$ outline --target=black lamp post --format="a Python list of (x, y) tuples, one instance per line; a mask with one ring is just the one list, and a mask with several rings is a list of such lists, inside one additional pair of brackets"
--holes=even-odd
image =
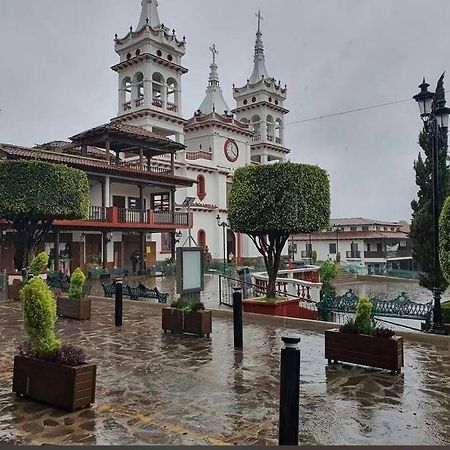
[(419, 87), (421, 92), (413, 97), (419, 105), (420, 115), (424, 124), (424, 131), (432, 143), (432, 205), (433, 227), (433, 243), (434, 259), (433, 263), (434, 277), (433, 297), (434, 301), (433, 314), (433, 322), (430, 332), (438, 334), (447, 334), (443, 326), (441, 303), (441, 297), (442, 293), (438, 283), (439, 259), (439, 206), (440, 202), (439, 191), (439, 151), (441, 138), (447, 139), (448, 124), (450, 109), (445, 106), (446, 101), (443, 99), (433, 102), (435, 94), (428, 90), (429, 85), (424, 78), (422, 83)]
[(219, 227), (222, 227), (223, 233), (223, 271), (225, 275), (226, 269), (226, 240), (225, 231), (228, 226), (228, 223), (225, 221), (221, 221), (221, 218), (219, 214), (218, 214), (216, 218), (217, 222)]
[(337, 224), (334, 224), (332, 228), (336, 233), (336, 259), (339, 252), (339, 232), (342, 230), (341, 225)]

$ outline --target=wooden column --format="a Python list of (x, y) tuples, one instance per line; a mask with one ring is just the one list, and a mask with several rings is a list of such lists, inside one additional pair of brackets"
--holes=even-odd
[(174, 166), (175, 159), (175, 155), (173, 151), (171, 154), (171, 174), (173, 175), (175, 172), (175, 164)]
[(106, 160), (109, 165), (110, 161), (110, 142), (109, 138), (107, 138), (105, 143), (106, 159)]
[(106, 188), (105, 183), (106, 185), (106, 180), (103, 180), (101, 183), (101, 189), (102, 201), (102, 205), (101, 205), (104, 209), (106, 206)]
[(83, 143), (81, 147), (81, 154), (83, 157), (87, 157), (88, 155), (87, 148), (87, 144), (85, 143)]
[(144, 232), (140, 232), (140, 251), (141, 255), (140, 264), (140, 271), (142, 275), (144, 272), (144, 264), (146, 256), (146, 250), (145, 245), (146, 243), (145, 234)]
[(175, 191), (173, 188), (170, 192), (170, 208), (172, 219), (172, 224), (176, 225), (175, 224)]
[(107, 269), (107, 256), (108, 252), (107, 251), (108, 249), (107, 232), (105, 231), (102, 232), (103, 248), (102, 265), (104, 269)]
[(143, 170), (144, 170), (144, 149), (141, 147), (139, 150), (139, 159), (140, 169)]
[(60, 235), (59, 230), (55, 230), (54, 243), (55, 264), (55, 272), (58, 272), (59, 270), (59, 260), (60, 262), (59, 255)]
[(175, 232), (171, 232), (171, 254), (172, 260), (175, 260), (176, 256), (176, 239)]

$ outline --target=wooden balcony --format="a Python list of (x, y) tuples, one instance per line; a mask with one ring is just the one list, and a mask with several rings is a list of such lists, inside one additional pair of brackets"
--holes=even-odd
[(194, 152), (187, 152), (186, 155), (186, 159), (189, 160), (197, 160), (202, 159), (211, 161), (212, 159), (212, 154), (211, 152), (201, 151), (198, 151)]
[(87, 220), (54, 221), (54, 225), (69, 229), (97, 229), (100, 231), (106, 229), (149, 229), (147, 230), (156, 229), (163, 230), (186, 229), (192, 227), (192, 213), (189, 217), (187, 213), (132, 209), (128, 209), (113, 207), (106, 208), (98, 206), (91, 206), (89, 210), (89, 216)]

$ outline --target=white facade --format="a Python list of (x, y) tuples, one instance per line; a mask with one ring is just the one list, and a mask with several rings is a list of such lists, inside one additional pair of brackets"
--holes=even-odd
[[(205, 97), (193, 117), (187, 121), (183, 119), (181, 106), (182, 100), (181, 76), (188, 71), (180, 64), (185, 52), (185, 39), (179, 41), (173, 32), (161, 24), (157, 8), (157, 0), (142, 0), (142, 10), (137, 30), (129, 32), (124, 38), (116, 39), (116, 51), (120, 57), (120, 63), (112, 67), (118, 74), (118, 116), (113, 120), (140, 126), (185, 144), (187, 150), (177, 153), (175, 164), (176, 175), (198, 180), (198, 185), (188, 189), (177, 189), (175, 201), (180, 206), (186, 197), (194, 197), (192, 236), (198, 244), (207, 245), (213, 259), (220, 260), (232, 253), (234, 258), (252, 258), (260, 256), (250, 239), (245, 236), (235, 235), (228, 229), (224, 229), (218, 225), (217, 215), (222, 223), (227, 221), (227, 194), (235, 169), (251, 163), (267, 163), (284, 160), (289, 152), (284, 146), (284, 115), (288, 112), (284, 106), (288, 90), (267, 74), (259, 19), (258, 26), (253, 74), (242, 89), (234, 88), (233, 93), (238, 107), (232, 112), (224, 100), (220, 85), (216, 57), (218, 53), (214, 44), (210, 49), (213, 55)], [(170, 161), (162, 157), (153, 162), (163, 166), (168, 165)], [(186, 242), (188, 233), (184, 232), (178, 244)], [(164, 252), (157, 250), (158, 260), (167, 257)], [(161, 236), (155, 236), (159, 250)]]

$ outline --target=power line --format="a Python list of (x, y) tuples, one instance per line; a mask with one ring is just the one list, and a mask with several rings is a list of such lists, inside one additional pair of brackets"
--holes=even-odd
[(292, 122), (286, 124), (286, 126), (308, 122), (333, 117), (339, 116), (351, 113), (369, 110), (372, 109), (397, 104), (412, 101), (414, 99), (410, 98), (408, 99), (398, 100), (380, 104), (362, 107), (343, 111), (336, 113), (300, 120)]
[[(380, 104), (373, 105), (357, 108), (336, 113), (320, 116), (315, 117), (296, 121), (285, 124), (286, 126), (308, 122), (322, 119), (327, 118), (339, 116), (351, 113), (357, 112), (364, 111), (376, 108), (383, 107), (410, 101), (413, 101), (413, 98), (407, 98), (409, 99), (397, 100)], [(446, 93), (450, 92), (448, 89), (444, 92)]]

